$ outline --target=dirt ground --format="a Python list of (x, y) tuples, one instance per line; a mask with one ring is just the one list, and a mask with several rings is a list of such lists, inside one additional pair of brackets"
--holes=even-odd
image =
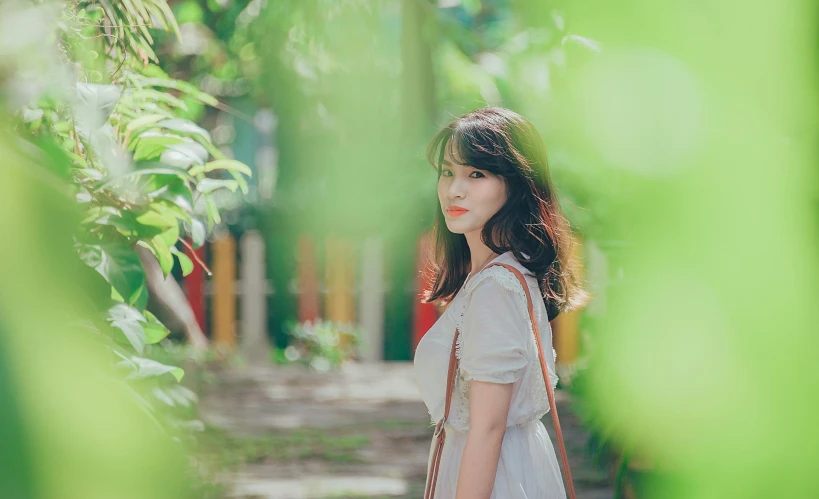
[[(210, 454), (211, 464), (224, 471), (218, 495), (222, 497), (268, 499), (381, 498), (422, 498), (432, 430), (429, 416), (414, 381), (411, 362), (391, 362), (371, 364), (351, 364), (336, 372), (316, 373), (296, 365), (232, 368), (209, 374), (209, 381), (200, 386), (200, 416), (208, 428), (202, 436), (203, 445)], [(571, 404), (566, 393), (557, 391), (558, 408), (578, 499), (612, 499), (614, 493), (607, 473), (593, 465), (586, 449), (588, 435), (571, 412)], [(543, 419), (557, 447), (549, 414)]]

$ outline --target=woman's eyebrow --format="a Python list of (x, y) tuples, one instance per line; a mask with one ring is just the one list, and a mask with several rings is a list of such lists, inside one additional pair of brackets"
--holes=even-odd
[(450, 167), (454, 165), (465, 167), (469, 167), (472, 168), (471, 166), (464, 164), (457, 163), (453, 163), (445, 159), (443, 159), (442, 162), (442, 166)]

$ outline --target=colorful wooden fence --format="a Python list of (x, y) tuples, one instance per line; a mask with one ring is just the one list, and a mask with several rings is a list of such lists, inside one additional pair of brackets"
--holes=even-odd
[[(298, 308), (294, 313), (300, 322), (315, 321), (321, 318), (358, 327), (362, 333), (359, 351), (362, 361), (383, 361), (385, 295), (383, 242), (378, 238), (369, 238), (358, 245), (339, 237), (329, 237), (323, 242), (324, 268), (320, 270), (318, 245), (306, 234), (298, 239), (293, 288), (285, 291), (298, 294)], [(266, 276), (264, 239), (256, 230), (242, 235), (240, 256), (234, 236), (225, 230), (197, 252), (201, 260), (208, 255), (213, 276), (205, 281), (205, 273), (197, 262), (193, 273), (185, 278), (184, 287), (200, 325), (219, 348), (234, 350), (239, 344), (245, 354), (259, 361), (266, 360), (269, 347), (267, 324), (267, 298), (275, 292)], [(410, 334), (412, 351), (441, 313), (433, 304), (421, 303), (422, 292), (432, 286), (428, 257), (431, 241), (428, 235), (419, 239), (416, 251), (416, 291), (413, 302), (412, 322), (406, 330)], [(552, 324), (559, 371), (566, 381), (570, 380), (580, 349), (579, 311), (561, 314)], [(575, 257), (581, 257), (582, 245), (579, 239), (575, 245)], [(241, 272), (237, 274), (237, 261), (241, 261)], [(210, 321), (206, 320), (206, 309), (210, 311)]]

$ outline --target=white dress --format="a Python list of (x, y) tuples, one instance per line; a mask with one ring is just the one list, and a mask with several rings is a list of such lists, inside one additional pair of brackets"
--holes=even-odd
[[(483, 269), (463, 286), (442, 315), (418, 343), (414, 358), (414, 373), (433, 425), (443, 417), (448, 364), (456, 326), (461, 332), (456, 350), (459, 366), (456, 377), (435, 493), (435, 499), (455, 499), (460, 464), (469, 429), (469, 379), (499, 383), (514, 383), (513, 391), (491, 499), (564, 499), (566, 495), (556, 454), (549, 436), (540, 418), (550, 410), (539, 361), (537, 349), (528, 314), (526, 296), (516, 276), (506, 268), (494, 266)], [(548, 353), (546, 360), (552, 388), (558, 380), (554, 370), (556, 353), (552, 347), (552, 334), (536, 277), (517, 260), (510, 250), (491, 261), (511, 264), (523, 273), (529, 286), (543, 346)], [(430, 450), (430, 460), (434, 447), (434, 438)]]

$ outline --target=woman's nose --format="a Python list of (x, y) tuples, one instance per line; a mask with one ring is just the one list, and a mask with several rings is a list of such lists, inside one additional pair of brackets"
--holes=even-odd
[(452, 199), (456, 199), (463, 198), (465, 194), (466, 189), (463, 181), (456, 178), (451, 182), (447, 193), (448, 197)]

